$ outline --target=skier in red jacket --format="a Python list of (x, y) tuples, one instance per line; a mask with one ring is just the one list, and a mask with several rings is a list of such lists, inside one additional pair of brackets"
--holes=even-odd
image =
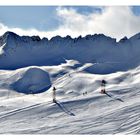
[(106, 93), (105, 87), (107, 82), (104, 80), (102, 80), (101, 83), (101, 93), (104, 94)]

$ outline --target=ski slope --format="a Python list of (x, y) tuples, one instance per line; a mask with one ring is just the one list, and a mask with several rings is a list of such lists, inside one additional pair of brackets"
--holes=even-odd
[[(39, 67), (35, 66), (27, 67), (15, 70), (0, 70), (0, 134), (139, 134), (140, 132), (140, 101), (139, 103), (140, 95), (140, 89), (139, 84), (140, 80), (140, 67), (124, 72), (118, 72), (110, 74), (99, 75), (86, 72), (85, 69), (93, 65), (88, 63), (87, 64), (79, 65), (78, 66), (79, 62), (74, 60), (66, 60), (66, 62), (62, 64), (55, 66), (41, 66)], [(47, 90), (42, 93), (38, 94), (28, 94), (20, 93), (15, 90), (11, 89), (11, 84), (19, 79), (29, 70), (34, 68), (35, 70), (36, 68), (40, 69), (49, 73), (52, 86)], [(103, 78), (107, 81), (107, 85), (106, 89), (108, 95), (102, 94), (100, 92), (100, 82)], [(54, 85), (56, 87), (57, 99), (57, 103), (52, 103), (52, 88)], [(88, 94), (83, 95), (86, 91)]]

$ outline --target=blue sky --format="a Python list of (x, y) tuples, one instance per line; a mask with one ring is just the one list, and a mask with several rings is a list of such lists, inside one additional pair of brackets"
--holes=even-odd
[(48, 30), (55, 29), (55, 27), (59, 24), (57, 19), (56, 16), (56, 7), (47, 7), (41, 6), (43, 7), (33, 6), (15, 6), (3, 7), (4, 6), (0, 7), (0, 21), (6, 25), (10, 27), (17, 27), (26, 29), (31, 28), (35, 28), (39, 30)]
[[(61, 20), (60, 22), (59, 18), (56, 13), (57, 6), (8, 6), (1, 6), (0, 9), (0, 22), (1, 22), (10, 27), (17, 27), (26, 29), (31, 28), (35, 28), (39, 30), (54, 30), (61, 24)], [(65, 6), (67, 9), (72, 8), (76, 10), (78, 12), (82, 14), (88, 14), (92, 12), (99, 11), (102, 9), (96, 7), (80, 6)]]
[[(39, 30), (55, 30), (61, 23), (61, 22), (57, 16), (56, 12), (57, 6), (0, 6), (0, 22), (1, 22), (10, 27), (17, 27), (26, 29), (31, 28), (35, 28)], [(68, 9), (71, 8), (75, 9), (78, 13), (85, 14), (85, 15), (89, 14), (93, 12), (101, 12), (101, 11), (100, 7), (84, 6), (64, 6)], [(134, 6), (132, 9), (135, 14), (138, 15), (140, 14), (140, 7), (138, 6)]]
[[(39, 32), (49, 32), (51, 35), (50, 31), (51, 32), (57, 31), (58, 35), (60, 33), (58, 32), (63, 30), (63, 33), (71, 34), (75, 31), (75, 36), (80, 35), (80, 31), (81, 29), (81, 35), (83, 30), (84, 35), (88, 29), (87, 35), (91, 30), (93, 34), (97, 32), (98, 33), (103, 33), (107, 35), (109, 35), (113, 37), (119, 38), (119, 35), (116, 35), (110, 32), (113, 32), (113, 28), (116, 29), (114, 28), (124, 27), (121, 25), (122, 26), (119, 25), (124, 23), (121, 20), (120, 16), (127, 18), (127, 26), (131, 26), (129, 27), (130, 29), (133, 24), (133, 23), (137, 25), (139, 24), (139, 22), (135, 23), (136, 18), (140, 16), (140, 6), (136, 6), (125, 8), (128, 6), (124, 6), (124, 11), (122, 7), (114, 8), (116, 10), (112, 10), (110, 7), (107, 13), (106, 7), (88, 6), (64, 6), (60, 7), (54, 6), (0, 6), (0, 24), (8, 29), (19, 28), (19, 29), (27, 31), (31, 29), (37, 30)], [(120, 35), (120, 38), (126, 34), (126, 36), (130, 36), (140, 31), (140, 29), (139, 28), (131, 29), (130, 30), (127, 28), (125, 32)], [(110, 27), (107, 32), (103, 29), (107, 27), (109, 21)], [(117, 25), (115, 25), (112, 21), (117, 18), (118, 16)], [(109, 13), (110, 8), (112, 11), (113, 14), (117, 14), (113, 17), (110, 16), (113, 16)], [(91, 25), (86, 28), (86, 24), (90, 24)], [(103, 28), (101, 26), (105, 24), (107, 25)], [(91, 22), (93, 22), (94, 28), (92, 27)], [(132, 15), (130, 12), (134, 13), (132, 18), (131, 15)], [(127, 14), (123, 15), (125, 11), (125, 9)], [(107, 18), (103, 17), (108, 14)], [(99, 16), (99, 19), (95, 18), (95, 17)], [(97, 31), (96, 26), (99, 26)], [(79, 23), (77, 23), (77, 20), (79, 20)], [(117, 11), (119, 13), (114, 13)], [(112, 20), (109, 17), (109, 15), (112, 19)], [(119, 20), (120, 20), (119, 24), (118, 21)], [(98, 21), (102, 21), (102, 23), (100, 22)], [(53, 35), (57, 35), (56, 33)], [(108, 21), (105, 20), (108, 19)], [(84, 24), (85, 21), (85, 26)], [(77, 25), (79, 24), (80, 26)]]

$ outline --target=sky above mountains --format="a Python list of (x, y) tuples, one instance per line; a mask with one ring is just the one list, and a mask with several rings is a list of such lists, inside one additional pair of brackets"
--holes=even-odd
[(76, 37), (80, 35), (84, 36), (87, 34), (103, 33), (103, 34), (119, 39), (125, 36), (130, 37), (136, 33), (140, 32), (140, 7), (138, 6), (101, 6), (46, 6), (0, 6), (0, 34), (2, 35), (6, 30), (12, 31), (20, 35), (38, 35), (41, 37), (46, 37), (50, 38), (57, 35), (63, 36), (70, 35), (73, 37)]

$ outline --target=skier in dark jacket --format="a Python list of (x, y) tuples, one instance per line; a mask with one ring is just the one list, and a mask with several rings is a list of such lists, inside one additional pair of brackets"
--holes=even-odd
[(105, 94), (106, 92), (105, 87), (107, 82), (104, 80), (102, 80), (101, 83), (101, 93)]
[(53, 102), (56, 102), (56, 89), (57, 88), (53, 87)]

